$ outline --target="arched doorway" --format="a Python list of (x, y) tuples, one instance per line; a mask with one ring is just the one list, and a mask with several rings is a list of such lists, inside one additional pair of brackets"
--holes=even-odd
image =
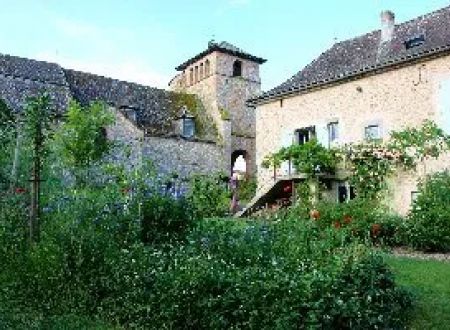
[(247, 173), (248, 169), (248, 159), (247, 152), (244, 150), (236, 150), (232, 153), (231, 158), (231, 167), (230, 171), (232, 175), (233, 172), (239, 172), (245, 174)]

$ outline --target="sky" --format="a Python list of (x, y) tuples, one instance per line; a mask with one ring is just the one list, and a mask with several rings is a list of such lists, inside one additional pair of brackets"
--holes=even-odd
[(227, 41), (252, 54), (269, 60), (261, 66), (262, 89), (267, 90), (278, 85), (293, 75), (336, 42), (367, 33), (380, 27), (380, 11), (387, 9), (394, 11), (397, 22), (402, 22), (449, 5), (449, 0), (223, 0), (0, 0), (0, 53), (54, 62), (66, 67), (162, 88), (167, 88), (168, 81), (176, 74), (175, 67), (205, 49), (209, 40)]

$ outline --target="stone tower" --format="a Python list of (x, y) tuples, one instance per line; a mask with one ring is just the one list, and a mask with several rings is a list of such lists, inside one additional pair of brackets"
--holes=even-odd
[(255, 109), (246, 105), (247, 100), (260, 94), (261, 86), (259, 71), (259, 66), (267, 60), (249, 54), (229, 43), (225, 42), (218, 43), (210, 41), (206, 50), (191, 58), (176, 68), (179, 74), (172, 79), (169, 85), (174, 91), (196, 94), (200, 99), (214, 120), (224, 145), (225, 154), (231, 171), (237, 158), (243, 156), (246, 163), (246, 172), (250, 175), (254, 175), (256, 170), (255, 155)]

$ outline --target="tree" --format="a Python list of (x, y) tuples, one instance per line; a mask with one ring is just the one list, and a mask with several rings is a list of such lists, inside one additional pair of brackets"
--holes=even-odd
[(39, 206), (40, 194), (41, 172), (46, 152), (46, 143), (51, 133), (50, 125), (52, 121), (54, 113), (50, 104), (50, 98), (48, 94), (44, 94), (40, 96), (29, 98), (25, 107), (23, 131), (25, 136), (29, 140), (32, 147), (32, 166), (31, 187), (31, 202), (29, 226), (29, 236), (30, 242), (34, 242), (39, 239), (40, 204)]
[(4, 101), (0, 99), (0, 145), (2, 146), (0, 149), (0, 187), (2, 186), (6, 187), (10, 180), (9, 173), (9, 169), (11, 165), (12, 147), (16, 131), (15, 123), (15, 119), (13, 114), (11, 110)]
[(83, 182), (82, 171), (88, 169), (91, 165), (100, 160), (110, 151), (111, 145), (107, 138), (105, 128), (114, 123), (114, 117), (107, 109), (106, 104), (99, 102), (94, 102), (85, 108), (75, 101), (70, 101), (65, 121), (55, 135), (55, 140), (58, 152), (64, 165), (71, 169), (77, 180), (78, 184)]

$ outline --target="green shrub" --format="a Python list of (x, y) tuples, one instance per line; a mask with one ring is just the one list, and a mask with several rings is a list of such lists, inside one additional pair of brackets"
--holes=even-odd
[(193, 220), (192, 211), (185, 199), (175, 199), (170, 196), (166, 196), (155, 193), (144, 201), (143, 206), (143, 213), (141, 229), (141, 238), (143, 242), (148, 244), (161, 243), (179, 240), (183, 238), (186, 232), (192, 225)]
[(340, 230), (346, 230), (354, 237), (374, 243), (381, 243), (392, 246), (402, 244), (404, 240), (405, 221), (401, 216), (387, 212), (379, 207), (373, 202), (363, 199), (356, 199), (346, 203), (338, 203), (322, 202), (318, 204), (316, 208), (319, 212), (319, 218), (317, 221), (322, 228), (327, 227), (333, 227)]
[(213, 217), (220, 217), (225, 215), (229, 212), (230, 204), (230, 195), (223, 177), (219, 175), (208, 176), (204, 175), (195, 175), (191, 179), (187, 196), (187, 200), (192, 209), (196, 219), (201, 219)]
[(152, 322), (153, 326), (163, 328), (196, 328), (200, 329), (233, 328), (291, 329), (296, 328), (337, 328), (344, 329), (399, 328), (404, 324), (406, 312), (411, 303), (410, 296), (395, 285), (394, 278), (380, 257), (374, 254), (365, 246), (355, 243), (343, 245), (344, 233), (329, 229), (321, 230), (314, 222), (295, 219), (290, 219), (275, 225), (233, 223), (229, 221), (214, 221), (193, 232), (189, 244), (171, 250), (167, 256), (169, 263), (165, 271), (157, 273), (152, 281), (151, 291), (158, 296), (158, 312)]
[(445, 171), (428, 176), (425, 181), (419, 185), (419, 195), (413, 206), (407, 225), (407, 238), (410, 245), (415, 248), (427, 251), (447, 252), (450, 251), (450, 171)]
[(255, 196), (257, 187), (257, 182), (255, 178), (253, 177), (248, 177), (243, 180), (239, 182), (238, 189), (238, 196), (241, 202), (248, 202)]

